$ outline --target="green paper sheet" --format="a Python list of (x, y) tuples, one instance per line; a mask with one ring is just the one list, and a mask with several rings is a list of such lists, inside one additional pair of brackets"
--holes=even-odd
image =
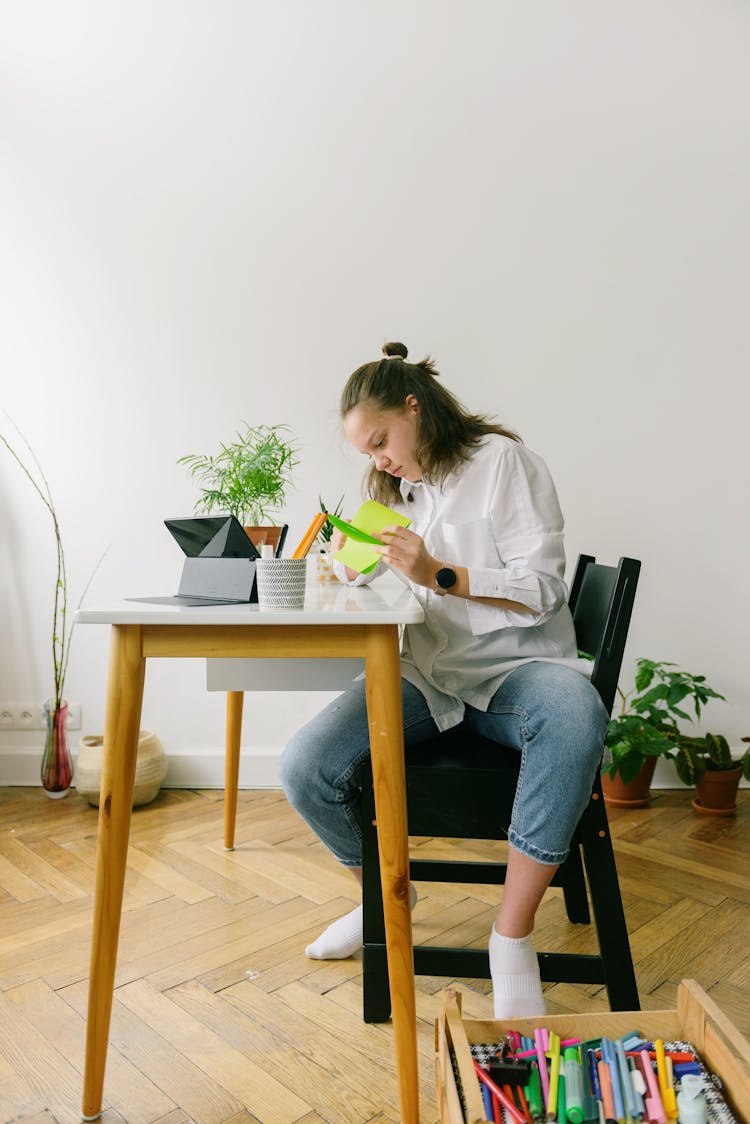
[(372, 545), (380, 543), (377, 536), (384, 526), (395, 525), (408, 527), (412, 520), (370, 499), (364, 503), (356, 513), (350, 525), (329, 515), (330, 521), (347, 535), (347, 540), (342, 549), (335, 554), (334, 558), (353, 570), (365, 574), (374, 569), (380, 559)]

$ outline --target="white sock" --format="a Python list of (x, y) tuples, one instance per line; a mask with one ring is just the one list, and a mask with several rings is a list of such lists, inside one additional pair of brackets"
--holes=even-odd
[[(362, 948), (363, 942), (363, 910), (361, 904), (353, 910), (331, 924), (305, 951), (307, 958), (327, 960), (334, 959), (346, 959)], [(417, 900), (417, 892), (412, 884), (410, 888), (411, 908), (413, 909)]]
[(521, 938), (510, 938), (499, 934), (493, 926), (489, 942), (490, 965), (493, 984), (494, 1019), (504, 1019), (516, 1017), (531, 1017), (546, 1014), (546, 1006), (542, 991), (538, 961), (532, 944), (531, 935)]

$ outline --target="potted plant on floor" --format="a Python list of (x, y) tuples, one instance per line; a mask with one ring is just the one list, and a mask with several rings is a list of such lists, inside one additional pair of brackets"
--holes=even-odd
[(704, 676), (696, 676), (681, 670), (673, 663), (642, 658), (637, 660), (634, 689), (626, 693), (617, 687), (621, 703), (620, 713), (610, 722), (605, 742), (612, 761), (602, 769), (602, 785), (606, 803), (616, 806), (638, 807), (647, 804), (655, 765), (659, 757), (668, 757), (676, 763), (682, 753), (679, 743), (682, 736), (676, 721), (692, 721), (692, 716), (681, 707), (686, 701), (692, 704), (696, 719), (700, 718), (702, 709), (711, 698), (725, 698), (708, 686)]
[[(695, 784), (696, 794), (692, 802), (693, 808), (701, 814), (727, 816), (734, 814), (739, 783), (742, 778), (750, 780), (750, 746), (740, 758), (733, 758), (727, 739), (722, 735), (708, 733), (702, 738), (679, 735), (677, 752), (673, 756), (678, 775), (685, 785)], [(750, 743), (750, 738), (742, 738), (743, 742)]]
[(217, 455), (191, 454), (181, 457), (177, 463), (185, 466), (201, 487), (201, 494), (194, 508), (196, 514), (209, 514), (215, 510), (236, 516), (258, 549), (265, 543), (270, 543), (277, 550), (282, 528), (271, 524), (281, 509), (292, 480), (293, 469), (298, 465), (296, 439), (286, 425), (259, 425), (252, 427), (244, 422), (233, 443), (221, 446), (221, 450)]

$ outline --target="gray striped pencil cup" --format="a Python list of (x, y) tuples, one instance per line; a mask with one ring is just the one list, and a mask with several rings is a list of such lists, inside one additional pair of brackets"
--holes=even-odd
[(304, 605), (307, 568), (307, 558), (261, 558), (256, 561), (256, 567), (259, 607), (263, 609), (302, 609)]

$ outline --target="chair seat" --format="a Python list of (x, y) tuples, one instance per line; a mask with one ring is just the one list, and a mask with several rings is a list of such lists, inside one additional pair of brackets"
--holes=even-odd
[(520, 765), (520, 754), (512, 748), (498, 744), (474, 733), (468, 735), (458, 728), (410, 748), (406, 752), (407, 782), (407, 804), (410, 835), (481, 839), (504, 839), (507, 835)]

